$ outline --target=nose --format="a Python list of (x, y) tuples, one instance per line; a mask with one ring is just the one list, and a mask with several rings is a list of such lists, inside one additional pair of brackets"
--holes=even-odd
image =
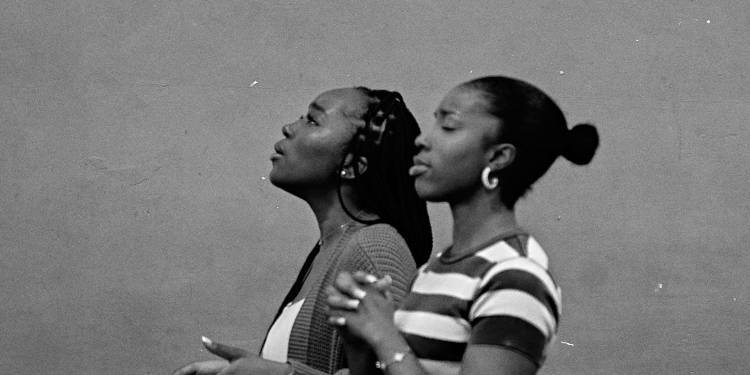
[(418, 150), (420, 151), (424, 149), (428, 148), (427, 137), (426, 132), (423, 132), (418, 135), (415, 140), (415, 144)]
[(292, 134), (292, 130), (291, 128), (294, 123), (289, 123), (282, 126), (282, 133), (285, 137), (289, 138)]

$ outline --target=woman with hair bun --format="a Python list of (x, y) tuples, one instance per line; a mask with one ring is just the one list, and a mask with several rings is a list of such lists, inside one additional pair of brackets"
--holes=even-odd
[(389, 283), (365, 272), (341, 273), (332, 287), (328, 288), (328, 302), (332, 309), (329, 322), (347, 332), (352, 341), (365, 341), (373, 352), (349, 349), (350, 371), (355, 374), (386, 372), (392, 375), (439, 374), (533, 374), (537, 372), (556, 333), (560, 317), (561, 291), (549, 272), (548, 257), (538, 242), (518, 224), (514, 209), (517, 202), (560, 156), (577, 165), (587, 165), (594, 156), (599, 140), (596, 128), (588, 124), (579, 124), (569, 129), (560, 108), (541, 90), (523, 81), (501, 76), (489, 76), (465, 82), (452, 89), (443, 99), (435, 112), (436, 126), (416, 139), (419, 151), (410, 170), (418, 195), (428, 201), (449, 203), (453, 218), (453, 244), (420, 268), (407, 296), (396, 310), (386, 292)]

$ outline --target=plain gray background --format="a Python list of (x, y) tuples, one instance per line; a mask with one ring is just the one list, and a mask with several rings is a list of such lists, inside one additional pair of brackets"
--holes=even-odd
[[(424, 128), (432, 124), (431, 113), (445, 92), (459, 82), (482, 75), (503, 74), (529, 80), (556, 98), (571, 122), (596, 122), (603, 142), (592, 165), (578, 169), (561, 159), (518, 207), (521, 220), (550, 253), (555, 274), (563, 289), (563, 321), (544, 374), (746, 374), (750, 365), (750, 283), (748, 257), (750, 202), (750, 161), (748, 123), (750, 116), (750, 5), (745, 1), (427, 1), (219, 1), (0, 1), (0, 302), (0, 374), (166, 374), (190, 360), (211, 358), (200, 346), (200, 335), (256, 350), (276, 308), (317, 236), (312, 214), (303, 202), (275, 188), (266, 180), (273, 143), (281, 137), (280, 126), (300, 116), (317, 93), (330, 88), (358, 85), (399, 90)], [(445, 205), (431, 205), (436, 250), (448, 245), (450, 222)]]

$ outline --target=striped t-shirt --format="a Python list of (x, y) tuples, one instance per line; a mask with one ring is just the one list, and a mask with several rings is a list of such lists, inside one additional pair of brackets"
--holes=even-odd
[(560, 290), (550, 275), (548, 269), (548, 257), (536, 240), (526, 234), (516, 233), (493, 240), (490, 244), (462, 256), (450, 258), (439, 254), (420, 268), (409, 294), (395, 314), (394, 321), (428, 373), (449, 374), (458, 372), (467, 344), (494, 345), (516, 351), (540, 367), (545, 357), (545, 349), (555, 335), (560, 314), (561, 298)]

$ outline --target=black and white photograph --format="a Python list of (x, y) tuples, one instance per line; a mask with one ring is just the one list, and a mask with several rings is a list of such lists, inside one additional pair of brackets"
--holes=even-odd
[(739, 0), (569, 0), (368, 0), (0, 0), (0, 374), (87, 375), (748, 375), (750, 363), (750, 2)]

